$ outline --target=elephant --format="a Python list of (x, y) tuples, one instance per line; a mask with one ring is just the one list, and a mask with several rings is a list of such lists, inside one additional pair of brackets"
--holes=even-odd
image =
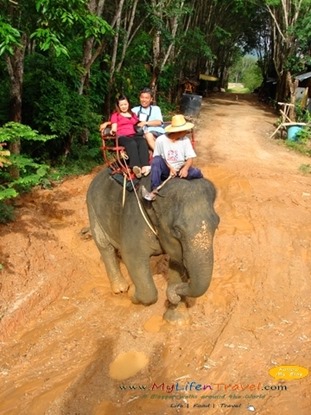
[[(168, 256), (167, 310), (164, 314), (164, 319), (170, 321), (179, 320), (178, 304), (187, 302), (187, 297), (200, 297), (206, 292), (210, 284), (213, 268), (213, 238), (220, 219), (214, 209), (216, 194), (215, 186), (206, 178), (188, 180), (176, 177), (166, 182), (153, 202), (147, 201), (141, 195), (141, 183), (149, 189), (150, 177), (143, 177), (131, 192), (127, 191), (123, 202), (123, 187), (112, 177), (109, 168), (105, 168), (94, 177), (87, 191), (87, 206), (91, 233), (103, 260), (113, 293), (123, 293), (128, 291), (132, 302), (136, 304), (151, 305), (157, 301), (158, 294), (150, 268), (150, 257), (164, 254)], [(128, 271), (132, 284), (129, 291), (129, 284), (120, 271), (120, 256)]]

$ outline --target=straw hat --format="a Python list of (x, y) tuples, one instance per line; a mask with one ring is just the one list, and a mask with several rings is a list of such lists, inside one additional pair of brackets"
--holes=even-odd
[(178, 132), (191, 130), (194, 126), (194, 124), (186, 121), (183, 115), (181, 114), (177, 114), (172, 117), (171, 124), (166, 127), (165, 126), (165, 131), (168, 133)]

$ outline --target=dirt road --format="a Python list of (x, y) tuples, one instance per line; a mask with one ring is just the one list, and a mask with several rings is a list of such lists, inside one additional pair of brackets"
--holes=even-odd
[(304, 176), (298, 168), (303, 164), (309, 164), (311, 160), (287, 150), (269, 137), (274, 128), (275, 114), (249, 96), (217, 95), (205, 99), (197, 125), (196, 138), (197, 163), (218, 188), (216, 208), (221, 220), (215, 239), (215, 266), (212, 283), (207, 293), (190, 306), (191, 325), (173, 326), (163, 322), (165, 294), (165, 281), (161, 273), (165, 264), (158, 263), (154, 278), (159, 291), (159, 302), (149, 307), (131, 305), (127, 295), (112, 295), (94, 242), (79, 231), (88, 224), (85, 202), (86, 189), (95, 173), (63, 182), (51, 190), (38, 190), (19, 202), (19, 215), (16, 223), (0, 227), (1, 247), (0, 262), (5, 266), (1, 274), (1, 301), (0, 414), (21, 415), (220, 415), (240, 415), (252, 413), (259, 415), (307, 415), (311, 413), (310, 376), (302, 377), (303, 369), (280, 369), (277, 378), (271, 376), (268, 370), (282, 365), (310, 368), (311, 348), (310, 300), (311, 296), (311, 176)]

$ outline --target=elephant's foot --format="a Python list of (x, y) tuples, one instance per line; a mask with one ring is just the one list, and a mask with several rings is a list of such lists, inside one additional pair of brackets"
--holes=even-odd
[(113, 292), (113, 293), (118, 294), (127, 292), (129, 288), (129, 285), (127, 281), (122, 277), (121, 278), (111, 281), (111, 288)]
[(157, 302), (158, 296), (156, 290), (155, 292), (145, 293), (142, 295), (137, 295), (137, 291), (135, 286), (134, 284), (130, 286), (128, 293), (131, 300), (133, 304), (142, 304), (146, 306), (151, 305)]
[(181, 302), (177, 305), (169, 303), (167, 310), (164, 315), (164, 320), (171, 324), (189, 324), (190, 322), (190, 317), (186, 304), (183, 302)]
[(140, 304), (140, 301), (138, 301), (135, 295), (136, 289), (135, 291), (135, 287), (134, 285), (130, 285), (129, 289), (128, 294), (132, 303), (135, 304)]

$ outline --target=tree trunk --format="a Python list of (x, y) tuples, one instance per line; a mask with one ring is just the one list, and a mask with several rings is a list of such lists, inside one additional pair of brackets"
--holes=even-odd
[(6, 59), (7, 68), (10, 80), (11, 87), (10, 90), (10, 120), (16, 122), (21, 122), (22, 118), (22, 92), (24, 72), (24, 62), (26, 43), (26, 35), (23, 35), (21, 39), (21, 47), (16, 47), (13, 56), (7, 56)]
[[(278, 101), (284, 102), (290, 93), (290, 99), (292, 100), (295, 94), (295, 86), (292, 84), (290, 72), (284, 69), (289, 62), (290, 57), (295, 56), (297, 49), (297, 43), (295, 33), (295, 26), (300, 15), (303, 9), (303, 0), (296, 1), (292, 0), (281, 0), (279, 3), (272, 6), (266, 4), (267, 9), (271, 16), (273, 28), (273, 59), (276, 72), (278, 77), (277, 96)], [(293, 113), (293, 117), (295, 118), (295, 114)]]
[[(84, 69), (84, 73), (81, 77), (79, 91), (79, 93), (81, 96), (88, 87), (90, 76), (90, 71), (91, 67), (94, 62), (104, 49), (105, 45), (104, 41), (97, 47), (95, 51), (93, 51), (94, 43), (95, 39), (93, 37), (85, 40), (83, 48), (83, 52), (82, 65)], [(88, 4), (88, 8), (90, 12), (98, 16), (101, 16), (104, 8), (105, 0), (90, 0)]]
[(110, 77), (109, 82), (111, 87), (115, 72), (116, 69), (117, 55), (119, 44), (119, 40), (122, 14), (124, 4), (124, 0), (120, 0), (116, 14), (115, 18), (116, 24), (115, 32), (116, 32), (114, 39), (114, 44), (111, 58)]
[(125, 57), (127, 49), (133, 39), (133, 35), (137, 33), (138, 29), (142, 24), (145, 19), (142, 19), (140, 23), (136, 29), (135, 28), (134, 33), (132, 34), (135, 16), (138, 3), (138, 0), (134, 0), (130, 11), (129, 14), (125, 20), (124, 18), (124, 26), (123, 24), (124, 36), (122, 42), (123, 43), (121, 56), (118, 64), (116, 70), (118, 72), (121, 70)]
[[(91, 72), (91, 67), (99, 55), (103, 52), (105, 45), (104, 41), (93, 51), (95, 40), (92, 36), (92, 38), (86, 39), (83, 46), (83, 51), (82, 66), (84, 70), (80, 80), (79, 93), (80, 95), (87, 94)], [(89, 11), (97, 16), (101, 16), (104, 8), (105, 0), (89, 0), (88, 7)], [(80, 136), (80, 140), (84, 145), (88, 140), (89, 136), (89, 132), (86, 127), (82, 132)]]
[[(22, 94), (24, 71), (24, 61), (26, 45), (27, 39), (24, 33), (21, 39), (21, 45), (15, 48), (13, 56), (7, 56), (6, 59), (7, 68), (10, 80), (10, 101), (9, 106), (10, 120), (14, 122), (21, 123), (22, 119)], [(21, 146), (20, 137), (16, 137), (16, 139), (9, 143), (9, 151), (13, 154), (20, 154), (20, 150)], [(16, 179), (19, 177), (19, 170), (13, 165), (10, 169), (10, 173), (13, 178)]]

